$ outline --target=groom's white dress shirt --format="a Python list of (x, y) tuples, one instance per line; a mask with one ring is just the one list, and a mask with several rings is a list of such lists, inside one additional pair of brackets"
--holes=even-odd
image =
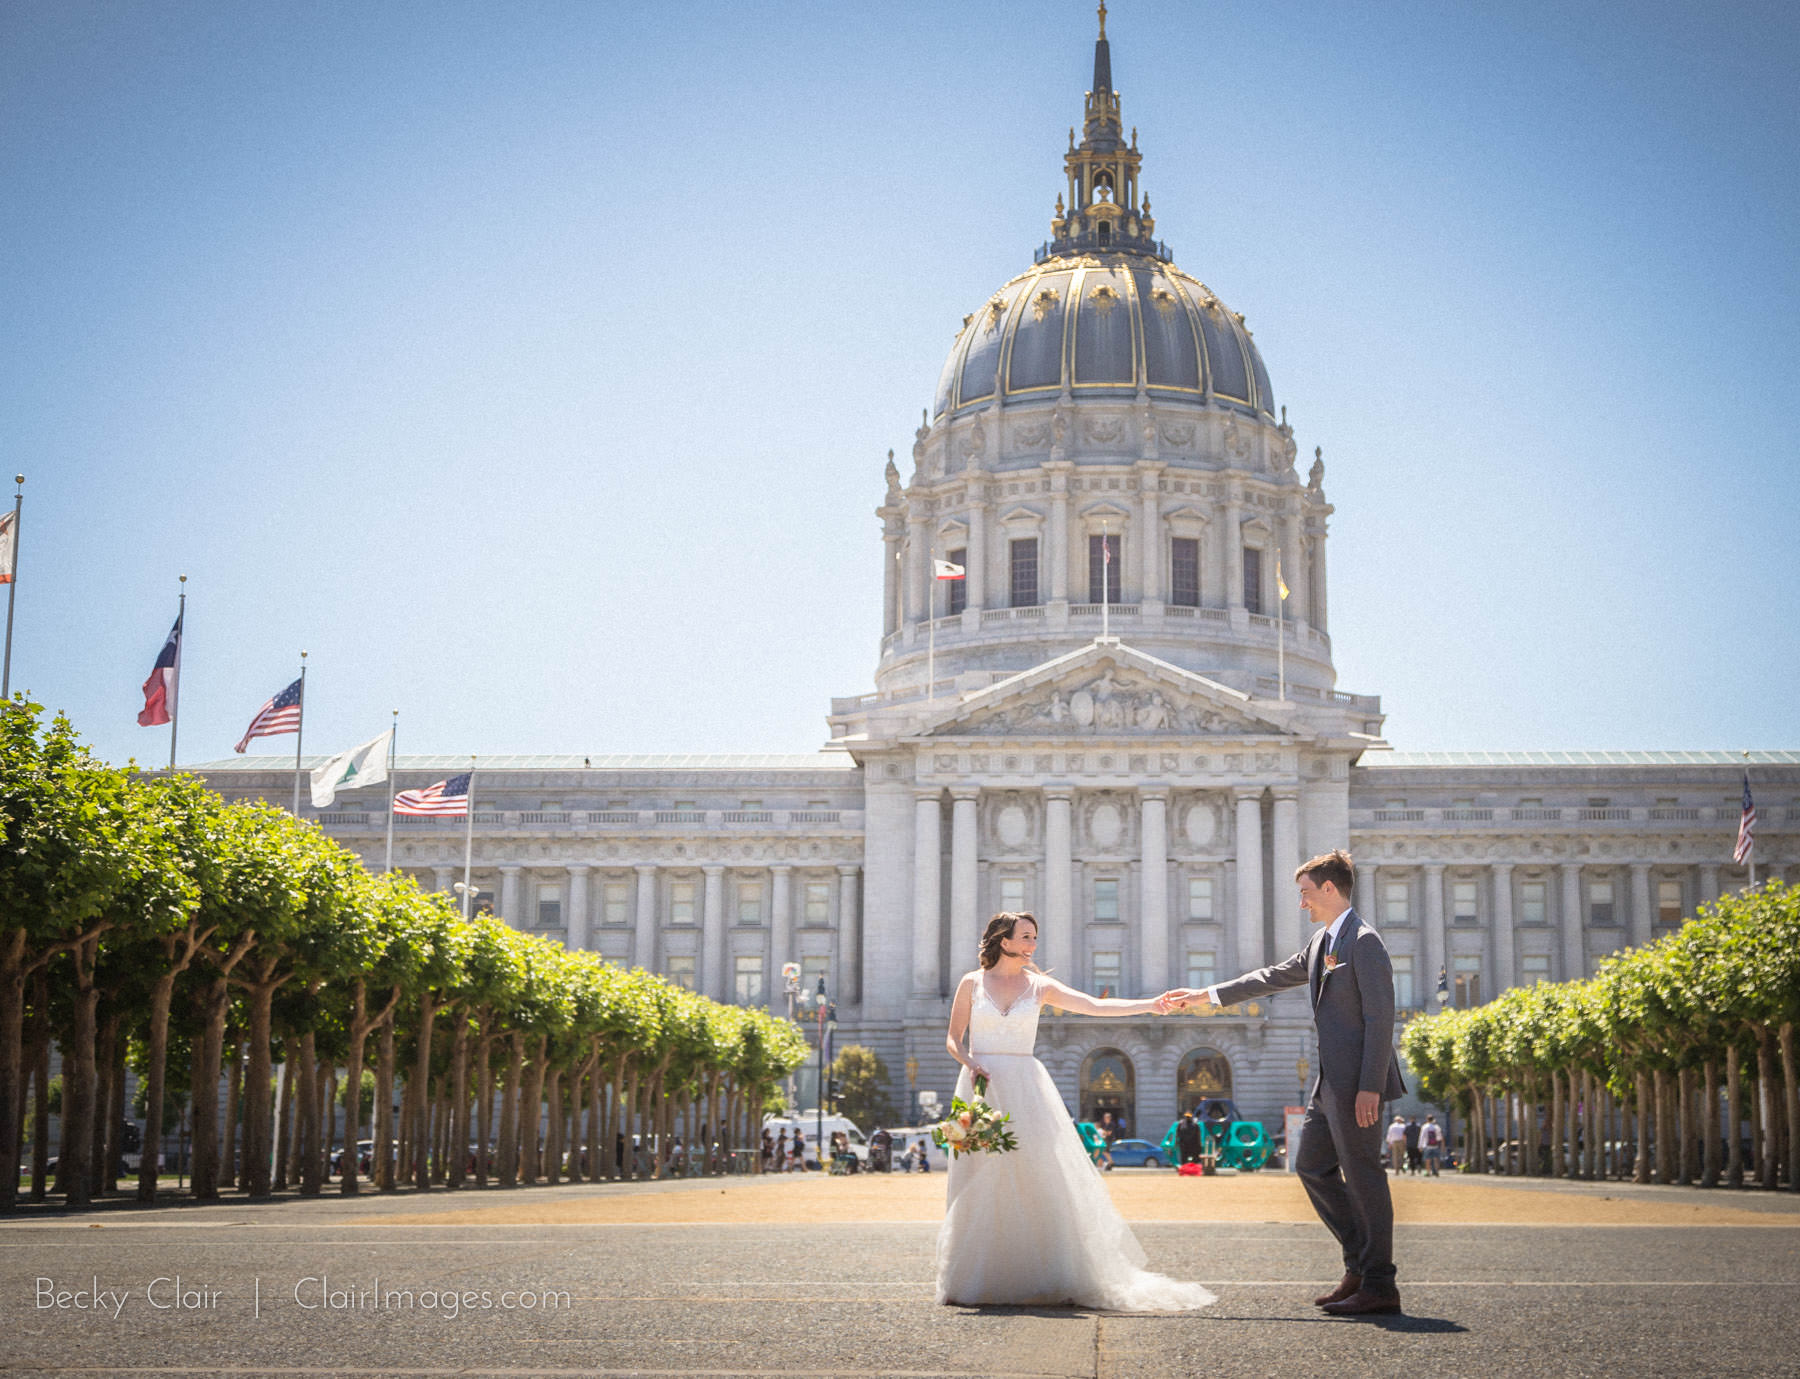
[[(1327, 928), (1326, 950), (1329, 951), (1336, 943), (1342, 926), (1354, 906), (1349, 906), (1331, 921)], [(1217, 994), (1220, 983), (1216, 983), (1204, 989), (1209, 1003), (1217, 1007), (1219, 1003)]]

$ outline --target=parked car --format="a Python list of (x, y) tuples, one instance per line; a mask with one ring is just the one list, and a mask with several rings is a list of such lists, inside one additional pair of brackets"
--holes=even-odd
[(1161, 1167), (1165, 1162), (1165, 1156), (1159, 1146), (1143, 1139), (1121, 1139), (1113, 1141), (1109, 1151), (1113, 1167)]

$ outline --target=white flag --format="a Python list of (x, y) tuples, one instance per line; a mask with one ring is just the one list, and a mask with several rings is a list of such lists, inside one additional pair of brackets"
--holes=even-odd
[(933, 562), (935, 578), (941, 580), (965, 579), (965, 566), (934, 557)]
[(392, 737), (392, 729), (374, 739), (335, 757), (311, 773), (311, 797), (314, 808), (323, 809), (332, 806), (338, 789), (352, 789), (383, 782), (388, 778), (387, 763)]
[(16, 554), (17, 534), (15, 526), (16, 513), (11, 511), (0, 514), (0, 585), (13, 582), (16, 572)]

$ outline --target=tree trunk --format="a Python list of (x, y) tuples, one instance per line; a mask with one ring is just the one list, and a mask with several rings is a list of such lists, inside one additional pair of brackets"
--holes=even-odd
[(546, 1104), (545, 1140), (542, 1167), (543, 1176), (550, 1185), (558, 1183), (563, 1137), (564, 1111), (562, 1095), (563, 1068), (552, 1066), (545, 1071), (543, 1096)]
[(494, 1082), (492, 1065), (493, 1047), (496, 1036), (488, 1032), (490, 1021), (484, 1016), (481, 1026), (481, 1034), (477, 1041), (477, 1128), (476, 1183), (485, 1189), (494, 1170), (493, 1117)]
[(1564, 1084), (1564, 1075), (1554, 1071), (1550, 1074), (1551, 1086), (1551, 1122), (1550, 1131), (1551, 1151), (1550, 1176), (1557, 1178), (1567, 1177)]
[(375, 1124), (372, 1148), (371, 1174), (379, 1192), (389, 1193), (397, 1191), (396, 1167), (394, 1153), (396, 1134), (393, 1105), (395, 1054), (395, 1016), (391, 1010), (381, 1026), (377, 1050), (376, 1084), (374, 1094), (373, 1116)]
[(273, 1107), (270, 1102), (272, 1001), (276, 986), (265, 979), (248, 987), (248, 1020), (243, 1145), (247, 1191), (252, 1198), (268, 1198), (272, 1193), (271, 1160), (275, 1145), (272, 1136)]
[(33, 1100), (33, 1127), (30, 1200), (35, 1203), (45, 1202), (47, 1195), (49, 1118), (50, 1038), (47, 986), (40, 971), (40, 990), (35, 1021), (40, 1027), (33, 1040), (32, 1049), (35, 1070)]
[(107, 1004), (109, 1013), (97, 1023), (95, 1050), (95, 1113), (92, 1128), (90, 1167), (90, 1192), (96, 1198), (105, 1195), (110, 1181), (116, 1189), (116, 1180), (111, 1179), (111, 1158), (117, 1147), (118, 1134), (110, 1125), (115, 1100), (114, 1089), (119, 1038), (120, 1015), (112, 1009), (115, 1001), (108, 999)]
[[(242, 1125), (244, 1111), (245, 1051), (241, 1036), (230, 1043), (226, 1075), (225, 1121), (218, 1142), (218, 1152), (226, 1177), (242, 1191), (248, 1187), (241, 1155)], [(217, 1087), (215, 1079), (212, 1095), (215, 1119), (217, 1115)]]
[(296, 1129), (295, 1102), (296, 1071), (292, 1053), (284, 1039), (280, 1059), (281, 1074), (274, 1118), (275, 1163), (273, 1187), (277, 1190), (286, 1190), (293, 1183), (294, 1138)]
[(605, 1181), (613, 1181), (624, 1175), (619, 1145), (624, 1125), (622, 1102), (625, 1071), (631, 1060), (628, 1053), (615, 1060), (608, 1090), (601, 1135), (602, 1168)]
[(1742, 1147), (1742, 1091), (1739, 1049), (1735, 1043), (1727, 1044), (1726, 1057), (1726, 1146), (1726, 1182), (1730, 1187), (1739, 1188), (1743, 1185), (1744, 1169)]
[(1667, 1075), (1660, 1067), (1652, 1072), (1653, 1097), (1652, 1118), (1654, 1129), (1654, 1182), (1667, 1185), (1673, 1181), (1673, 1177), (1668, 1130)]
[(155, 1202), (163, 1129), (168, 1021), (178, 969), (163, 972), (153, 985), (147, 1037), (146, 1095), (145, 1122), (137, 1198), (141, 1202)]
[(0, 938), (5, 950), (0, 959), (0, 1164), (7, 1165), (7, 1171), (0, 1171), (0, 1214), (16, 1208), (18, 1180), (15, 1170), (21, 1151), (24, 1025), (26, 972), (24, 964), (25, 930), (17, 927)]
[(540, 1173), (539, 1136), (545, 1070), (546, 1035), (539, 1035), (531, 1058), (526, 1068), (525, 1085), (520, 1099), (519, 1118), (520, 1148), (520, 1179), (526, 1185), (536, 1184)]
[(1779, 1045), (1784, 1073), (1784, 1092), (1787, 1146), (1787, 1186), (1789, 1191), (1800, 1192), (1800, 1080), (1796, 1080), (1800, 1072), (1797, 1062), (1794, 1024), (1790, 1021), (1782, 1024), (1779, 1030)]
[(414, 1125), (416, 1141), (413, 1150), (413, 1172), (415, 1184), (420, 1191), (427, 1191), (430, 1186), (428, 1093), (429, 1089), (432, 1030), (439, 1004), (433, 992), (427, 991), (420, 995), (418, 1012), (419, 1020), (415, 1077), (417, 1088), (414, 1100), (416, 1118)]
[[(98, 935), (74, 946), (76, 985), (73, 999), (74, 1017), (70, 1041), (63, 1048), (63, 1113), (58, 1172), (65, 1182), (66, 1205), (88, 1205), (92, 1200), (92, 1145), (95, 1108), (95, 1070), (96, 1010), (99, 993), (92, 982)], [(16, 1089), (8, 1089), (8, 1114), (16, 1116)]]
[(321, 1069), (325, 1076), (325, 1088), (321, 1103), (323, 1138), (321, 1161), (321, 1176), (327, 1182), (331, 1174), (331, 1160), (337, 1145), (337, 1101), (339, 1093), (339, 1084), (337, 1068), (322, 1061)]
[(586, 1139), (587, 1143), (585, 1181), (599, 1182), (603, 1148), (610, 1153), (602, 1142), (602, 1103), (603, 1095), (602, 1056), (596, 1040), (588, 1086)]
[(468, 1125), (469, 1114), (468, 1089), (469, 1019), (465, 1010), (458, 1009), (453, 1016), (451, 1058), (449, 1074), (451, 1111), (449, 1136), (450, 1150), (445, 1183), (450, 1190), (459, 1190), (464, 1184), (467, 1168), (468, 1144), (471, 1138)]
[(520, 1094), (525, 1048), (525, 1037), (523, 1031), (515, 1030), (510, 1033), (508, 1062), (503, 1084), (501, 1105), (498, 1182), (500, 1186), (509, 1188), (518, 1185), (520, 1165), (519, 1148)]
[[(230, 1001), (227, 976), (220, 974), (209, 979), (201, 990), (199, 1004), (204, 1026), (195, 1045), (191, 1079), (191, 1193), (196, 1200), (216, 1200), (220, 1194), (221, 1150), (217, 1091), (223, 1042)], [(229, 1177), (232, 1155), (224, 1156), (224, 1170)], [(235, 1125), (227, 1125), (226, 1136), (234, 1137)]]
[(1780, 1156), (1778, 1142), (1780, 1111), (1776, 1103), (1775, 1048), (1773, 1032), (1765, 1025), (1758, 1030), (1757, 1046), (1758, 1068), (1758, 1107), (1761, 1123), (1759, 1142), (1760, 1186), (1773, 1191), (1778, 1187)]
[(366, 981), (359, 977), (354, 981), (344, 1084), (345, 1090), (344, 1145), (339, 1185), (340, 1195), (352, 1196), (360, 1193), (358, 1144), (361, 1127), (360, 1089), (368, 1027), (366, 1023)]
[(290, 1160), (291, 1178), (298, 1183), (303, 1196), (318, 1196), (321, 1190), (318, 1174), (319, 1127), (317, 1121), (317, 1067), (315, 1030), (308, 1028), (289, 1049), (289, 1069), (295, 1079), (295, 1119), (294, 1152)]
[(1717, 1187), (1720, 1179), (1720, 1160), (1721, 1138), (1719, 1127), (1719, 1084), (1717, 1060), (1708, 1057), (1703, 1064), (1703, 1097), (1701, 1109), (1701, 1132), (1703, 1143), (1702, 1167), (1700, 1186), (1707, 1188)]

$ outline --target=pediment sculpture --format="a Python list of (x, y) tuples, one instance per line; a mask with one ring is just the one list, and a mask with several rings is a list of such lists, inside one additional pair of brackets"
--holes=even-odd
[(998, 734), (1055, 733), (1109, 735), (1205, 735), (1258, 730), (1261, 726), (1153, 683), (1123, 678), (1110, 666), (1086, 681), (1055, 686), (1048, 695), (1002, 704), (946, 727), (948, 731)]

